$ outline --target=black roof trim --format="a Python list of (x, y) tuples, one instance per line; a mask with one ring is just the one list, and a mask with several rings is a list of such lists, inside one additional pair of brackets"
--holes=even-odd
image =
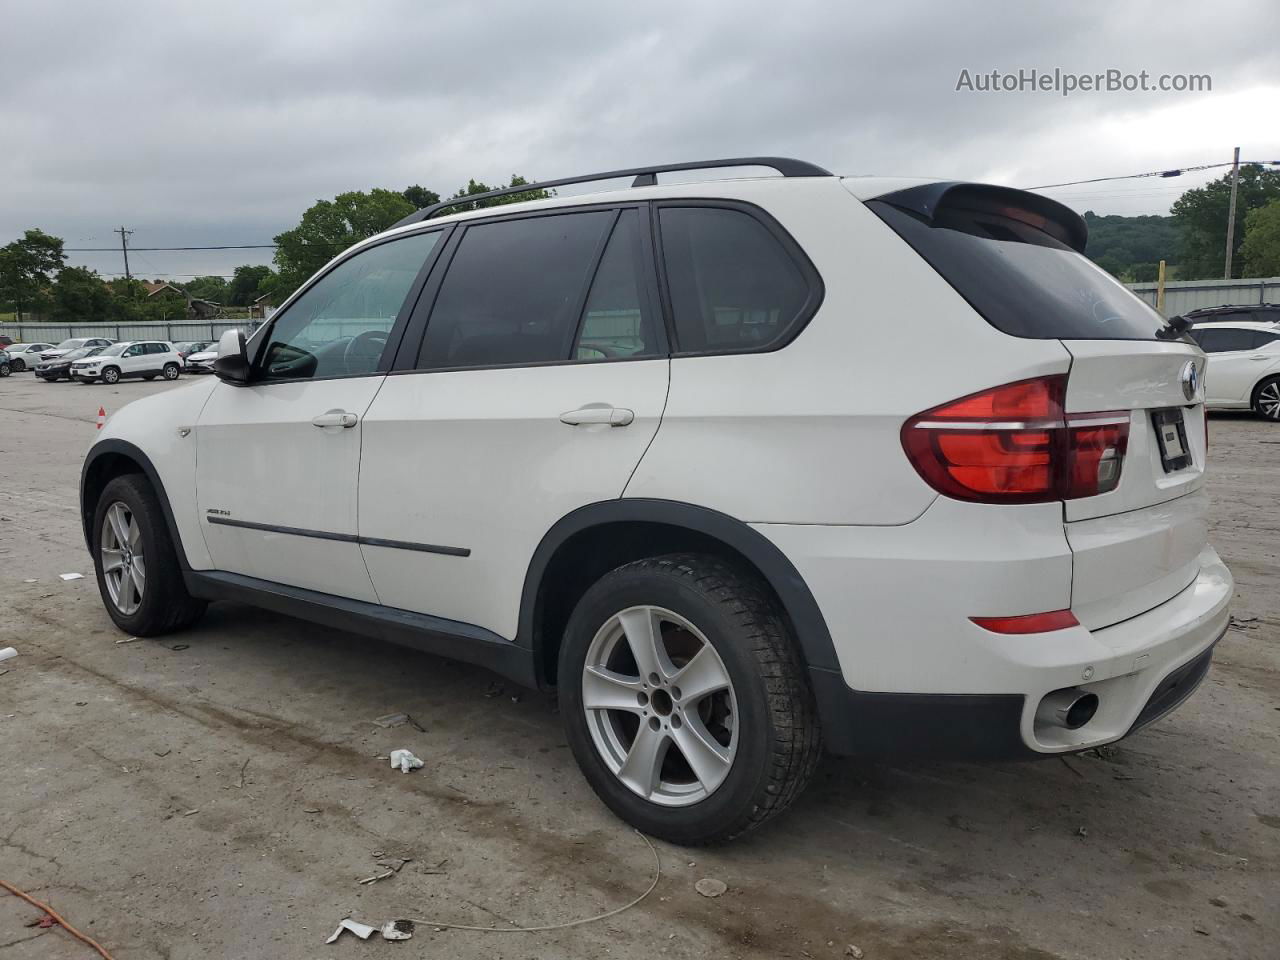
[(1084, 218), (1063, 204), (1042, 195), (1018, 189), (971, 182), (941, 181), (907, 188), (882, 195), (871, 199), (885, 202), (919, 215), (932, 222), (942, 207), (961, 200), (967, 196), (1019, 207), (1043, 218), (1058, 228), (1058, 238), (1080, 253), (1084, 253), (1088, 236), (1088, 228)]
[(790, 158), (764, 156), (729, 158), (649, 166), (609, 171), (513, 186), (473, 195), (446, 200), (414, 212), (393, 225), (392, 229), (430, 219), (443, 210), (468, 203), (573, 184), (634, 177), (632, 187), (656, 185), (656, 174), (671, 172), (732, 167), (757, 166), (767, 167), (775, 170), (784, 177), (833, 177), (830, 171), (809, 162)]

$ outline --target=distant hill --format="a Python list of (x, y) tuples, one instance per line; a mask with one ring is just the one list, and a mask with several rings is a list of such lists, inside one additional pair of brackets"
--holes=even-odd
[(1089, 231), (1086, 254), (1100, 266), (1124, 280), (1132, 282), (1152, 281), (1156, 279), (1159, 259), (1167, 260), (1167, 276), (1171, 278), (1174, 271), (1173, 265), (1181, 250), (1180, 232), (1172, 217), (1154, 215), (1129, 217), (1116, 215), (1100, 216), (1087, 210), (1084, 215)]

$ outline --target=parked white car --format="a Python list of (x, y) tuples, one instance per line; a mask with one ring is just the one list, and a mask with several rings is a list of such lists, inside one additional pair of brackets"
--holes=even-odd
[(171, 343), (164, 341), (125, 341), (107, 346), (99, 354), (72, 362), (70, 370), (70, 377), (83, 383), (91, 383), (99, 379), (106, 383), (113, 384), (123, 378), (138, 377), (149, 380), (161, 375), (167, 380), (177, 379), (182, 369), (182, 359)]
[(217, 357), (217, 349), (210, 349), (188, 354), (185, 359), (185, 369), (192, 373), (212, 373), (214, 361)]
[(12, 344), (5, 348), (10, 355), (12, 371), (16, 373), (26, 370), (33, 370), (38, 363), (42, 352), (55, 348), (51, 343), (18, 343)]
[(1251, 409), (1260, 416), (1272, 422), (1280, 422), (1280, 324), (1236, 321), (1193, 327), (1190, 333), (1208, 357), (1205, 379), (1206, 399), (1208, 407), (1218, 409)]
[[(247, 342), (235, 331), (222, 337), (213, 377), (116, 412), (87, 456), (80, 489), (84, 528), (107, 613), (129, 634), (155, 635), (193, 624), (210, 600), (239, 600), (479, 664), (521, 683), (557, 691), (572, 752), (603, 802), (639, 829), (681, 844), (725, 840), (790, 806), (827, 750), (843, 755), (1038, 758), (1112, 743), (1172, 710), (1196, 689), (1227, 626), (1233, 579), (1207, 540), (1204, 354), (1085, 256), (1085, 222), (1044, 196), (980, 184), (838, 177), (803, 161), (759, 158), (623, 171), (576, 179), (635, 178), (633, 188), (453, 213), (432, 207), (341, 254), (298, 292)], [(678, 184), (656, 182), (660, 171), (749, 164), (773, 166), (783, 175)]]

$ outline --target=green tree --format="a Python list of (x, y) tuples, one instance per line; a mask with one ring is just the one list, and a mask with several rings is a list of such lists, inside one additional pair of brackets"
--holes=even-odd
[(221, 304), (228, 303), (229, 286), (226, 280), (220, 276), (203, 276), (196, 278), (190, 282), (183, 285), (183, 289), (193, 297)]
[(304, 213), (298, 226), (274, 237), (277, 248), (274, 259), (280, 273), (279, 292), (287, 296), (337, 254), (349, 246), (384, 230), (414, 211), (415, 207), (403, 194), (375, 187), (367, 193), (356, 191), (340, 194), (331, 201), (323, 200), (317, 202)]
[(110, 314), (111, 292), (96, 271), (82, 267), (63, 267), (58, 273), (51, 294), (51, 313), (53, 319), (62, 322), (103, 320)]
[(1280, 276), (1280, 200), (1274, 200), (1266, 205), (1250, 211), (1245, 219), (1244, 239), (1241, 245), (1241, 253), (1243, 261), (1243, 277), (1261, 277)]
[(228, 303), (234, 306), (247, 306), (260, 296), (268, 292), (268, 287), (275, 273), (268, 265), (250, 265), (246, 264), (236, 268), (229, 286)]
[(18, 322), (22, 321), (23, 308), (39, 305), (47, 296), (46, 291), (52, 274), (61, 268), (66, 258), (63, 252), (63, 241), (38, 229), (28, 229), (22, 238), (0, 248), (0, 301), (14, 303)]
[[(1221, 276), (1224, 265), (1231, 176), (1227, 175), (1202, 187), (1188, 190), (1172, 205), (1171, 212), (1182, 233), (1182, 252), (1179, 261), (1181, 279), (1195, 279)], [(1280, 197), (1280, 170), (1264, 170), (1260, 165), (1242, 165), (1239, 172), (1232, 277), (1241, 277), (1245, 262), (1240, 252), (1245, 232), (1245, 221), (1249, 213)]]
[(403, 196), (418, 209), (422, 209), (440, 202), (439, 194), (416, 184), (406, 188), (403, 192)]
[[(545, 190), (528, 190), (501, 197), (458, 204), (449, 208), (448, 213), (473, 210), (507, 204), (548, 198), (554, 195), (550, 192)], [(451, 196), (450, 201), (485, 193), (498, 188), (488, 186), (471, 178), (466, 187), (460, 189)], [(517, 187), (529, 183), (524, 177), (513, 174), (507, 187)]]

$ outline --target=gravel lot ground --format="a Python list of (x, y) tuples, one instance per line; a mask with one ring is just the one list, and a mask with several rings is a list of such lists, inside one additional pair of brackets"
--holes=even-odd
[[(828, 759), (805, 798), (781, 821), (727, 848), (689, 851), (658, 843), (662, 880), (644, 903), (612, 919), (548, 934), (419, 931), (409, 944), (324, 940), (347, 914), (372, 922), (403, 916), (497, 925), (555, 923), (607, 910), (645, 891), (654, 869), (644, 841), (605, 812), (576, 771), (549, 698), (505, 688), (481, 670), (238, 606), (217, 604), (197, 628), (179, 636), (123, 644), (100, 604), (75, 509), (80, 460), (95, 434), (94, 415), (179, 384), (50, 385), (19, 374), (0, 383), (0, 645), (19, 649), (0, 674), (0, 877), (50, 902), (119, 958), (294, 958), (399, 955), (463, 957), (842, 957), (853, 943), (871, 960), (883, 958), (1276, 958), (1280, 951), (1280, 428), (1240, 415), (1212, 419), (1213, 540), (1237, 576), (1237, 624), (1223, 640), (1208, 681), (1184, 708), (1103, 755), (1011, 765), (914, 764), (894, 767)], [(27, 926), (39, 913), (0, 890), (0, 959), (91, 956), (62, 931)], [(375, 757), (403, 745), (427, 760), (424, 770), (403, 776)], [(398, 874), (366, 886), (380, 855), (412, 858)], [(370, 719), (408, 711), (423, 727), (379, 728)], [(708, 900), (693, 889), (703, 876), (724, 880), (727, 894)]]

